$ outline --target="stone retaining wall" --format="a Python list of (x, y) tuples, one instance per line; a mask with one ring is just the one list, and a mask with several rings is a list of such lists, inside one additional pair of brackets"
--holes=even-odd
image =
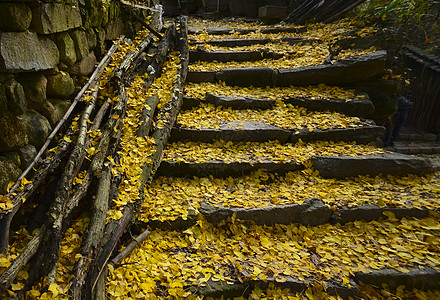
[[(89, 0), (0, 0), (0, 155), (7, 159), (0, 159), (0, 169), (14, 169), (14, 174), (27, 167), (55, 125), (63, 116), (76, 92), (87, 80), (86, 76), (92, 73), (98, 60), (103, 56), (107, 45), (122, 34), (129, 36), (141, 28), (140, 24), (131, 20), (128, 13), (123, 13), (118, 1)], [(0, 187), (0, 195), (5, 189)], [(12, 175), (8, 180), (14, 180)]]

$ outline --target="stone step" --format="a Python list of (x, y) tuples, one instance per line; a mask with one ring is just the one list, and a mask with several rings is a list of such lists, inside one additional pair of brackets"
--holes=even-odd
[(236, 142), (261, 142), (277, 140), (283, 143), (290, 142), (294, 143), (300, 140), (308, 142), (311, 141), (328, 140), (335, 141), (354, 142), (362, 144), (372, 143), (377, 143), (382, 138), (385, 128), (378, 126), (365, 124), (357, 127), (347, 128), (317, 129), (310, 131), (306, 129), (292, 130), (288, 130), (262, 122), (248, 121), (233, 121), (229, 122), (223, 122), (219, 124), (219, 128), (202, 128), (198, 129), (183, 127), (172, 127), (170, 142), (182, 141), (213, 142), (211, 141), (220, 140)]
[(305, 27), (272, 27), (250, 28), (242, 28), (220, 27), (210, 27), (205, 29), (193, 27), (188, 28), (188, 34), (192, 34), (195, 35), (205, 33), (209, 35), (226, 35), (236, 33), (244, 35), (255, 32), (259, 32), (263, 34), (284, 33), (301, 33), (306, 31), (308, 29)]
[(440, 142), (436, 141), (432, 142), (414, 141), (395, 141), (392, 146), (387, 147), (388, 150), (404, 154), (440, 154)]
[(275, 43), (286, 42), (290, 45), (304, 44), (321, 43), (321, 41), (316, 39), (312, 39), (297, 37), (283, 37), (278, 39), (268, 38), (231, 38), (213, 39), (205, 41), (199, 41), (195, 38), (189, 39), (189, 44), (208, 44), (220, 47), (244, 47), (256, 45), (263, 45), (271, 43)]
[(196, 176), (199, 177), (207, 177), (211, 176), (216, 177), (236, 177), (245, 175), (260, 169), (264, 169), (272, 173), (284, 174), (286, 172), (299, 170), (305, 168), (302, 164), (295, 162), (288, 161), (282, 162), (275, 162), (268, 160), (264, 160), (257, 162), (245, 162), (235, 161), (226, 163), (220, 160), (213, 160), (205, 162), (181, 162), (170, 160), (163, 160), (156, 174), (159, 176), (190, 177)]
[(323, 178), (342, 178), (363, 175), (368, 175), (375, 176), (381, 174), (390, 174), (396, 176), (404, 176), (410, 174), (415, 174), (420, 176), (433, 173), (433, 167), (431, 161), (426, 158), (412, 156), (403, 154), (393, 153), (386, 153), (378, 155), (363, 155), (359, 157), (347, 156), (316, 156), (311, 159), (314, 169), (318, 171)]
[[(307, 97), (295, 97), (283, 98), (280, 94), (280, 98), (286, 103), (296, 106), (304, 107), (311, 111), (331, 111), (343, 113), (350, 116), (366, 117), (372, 114), (375, 108), (370, 98), (366, 95), (362, 95), (362, 97), (356, 97), (350, 100), (336, 99), (313, 98)], [(183, 109), (189, 109), (198, 106), (202, 101), (216, 105), (214, 106), (230, 107), (234, 109), (268, 109), (273, 108), (275, 104), (275, 100), (262, 98), (256, 98), (244, 96), (229, 96), (216, 94), (207, 92), (204, 100), (195, 99), (197, 98), (184, 97), (183, 102)]]
[(209, 82), (224, 81), (227, 85), (236, 86), (258, 86), (262, 87), (269, 86), (303, 86), (319, 84), (337, 85), (358, 82), (367, 80), (384, 73), (385, 69), (386, 51), (378, 51), (368, 54), (350, 57), (345, 59), (338, 60), (331, 64), (324, 64), (307, 66), (295, 68), (281, 69), (275, 70), (267, 67), (233, 68), (223, 69), (219, 71), (188, 71), (187, 82)]
[(210, 51), (190, 50), (189, 62), (192, 63), (199, 61), (207, 61), (211, 62), (214, 61), (223, 62), (236, 61), (240, 62), (245, 61), (255, 61), (264, 59), (269, 58), (275, 59), (279, 59), (283, 57), (283, 54), (266, 51)]

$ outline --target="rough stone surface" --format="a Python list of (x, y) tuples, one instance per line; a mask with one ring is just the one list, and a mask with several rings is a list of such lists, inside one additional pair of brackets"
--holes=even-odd
[(189, 62), (191, 63), (197, 61), (216, 61), (220, 62), (239, 61), (254, 61), (261, 60), (265, 57), (262, 51), (209, 51), (203, 51), (191, 50), (190, 55)]
[(24, 114), (19, 117), (24, 128), (29, 138), (29, 143), (36, 147), (39, 150), (49, 135), (52, 129), (48, 120), (43, 116), (34, 110), (30, 109)]
[(46, 77), (40, 73), (24, 73), (20, 74), (19, 81), (23, 87), (28, 104), (32, 108), (36, 108), (40, 106), (46, 99), (46, 95), (47, 81)]
[(58, 3), (40, 3), (40, 6), (36, 9), (33, 10), (32, 25), (36, 32), (40, 34), (50, 34), (69, 30), (70, 29), (80, 27), (82, 24), (82, 20), (80, 12), (79, 5), (73, 5)]
[(17, 150), (20, 157), (21, 165), (21, 167), (23, 170), (27, 168), (32, 162), (36, 156), (37, 155), (37, 151), (35, 147), (36, 146), (30, 145), (32, 144), (28, 144), (23, 147)]
[(23, 31), (27, 30), (31, 23), (32, 19), (32, 12), (30, 8), (26, 4), (22, 3), (0, 3), (0, 31)]
[(381, 143), (385, 129), (384, 127), (371, 125), (367, 125), (363, 126), (350, 128), (341, 128), (322, 130), (318, 129), (314, 131), (310, 131), (302, 129), (297, 131), (291, 131), (291, 135), (288, 142), (297, 143), (300, 139), (305, 142), (321, 140), (329, 140), (336, 141), (351, 142), (355, 141), (356, 143), (361, 144), (375, 143), (379, 145)]
[(74, 42), (77, 59), (80, 60), (86, 57), (89, 53), (88, 41), (87, 36), (85, 31), (79, 29), (71, 32), (70, 31), (70, 36)]
[(26, 111), (27, 107), (27, 103), (24, 90), (21, 84), (14, 79), (10, 79), (4, 83), (5, 87), (5, 91), (7, 100), (7, 107), (9, 111), (16, 115), (22, 114)]
[(227, 85), (236, 86), (256, 86), (260, 87), (273, 86), (275, 73), (273, 69), (265, 67), (254, 67), (252, 68), (230, 68), (221, 70), (216, 73), (215, 77), (217, 81), (224, 81)]
[(124, 29), (124, 24), (122, 20), (118, 19), (111, 21), (108, 25), (105, 31), (106, 35), (105, 39), (108, 40), (114, 40), (116, 39), (123, 33)]
[(47, 80), (47, 97), (53, 97), (68, 98), (74, 93), (75, 89), (73, 80), (68, 73), (61, 72), (55, 75), (46, 76)]
[(217, 106), (228, 107), (235, 109), (269, 109), (275, 105), (275, 101), (276, 100), (245, 97), (226, 96), (222, 95), (217, 95), (210, 93), (206, 93), (205, 97), (205, 101), (209, 103), (213, 104)]
[(374, 176), (380, 174), (389, 174), (397, 176), (403, 176), (409, 174), (424, 175), (432, 172), (432, 165), (429, 159), (420, 157), (415, 157), (407, 155), (395, 153), (388, 153), (380, 155), (364, 155), (360, 157), (342, 156), (315, 156), (311, 159), (313, 166), (320, 174), (323, 178), (342, 178), (361, 175), (370, 175)]
[(6, 194), (7, 192), (7, 187), (9, 182), (17, 180), (21, 173), (21, 170), (15, 165), (7, 159), (3, 157), (0, 157), (0, 194)]
[(19, 167), (21, 166), (21, 162), (20, 157), (18, 153), (19, 152), (12, 151), (10, 152), (5, 152), (0, 155), (4, 157), (7, 159), (15, 165)]
[(45, 70), (55, 68), (59, 61), (59, 52), (54, 42), (48, 38), (39, 36), (35, 33), (31, 32), (2, 32), (0, 35), (0, 71), (5, 72), (12, 72), (35, 71)]
[(214, 71), (188, 71), (187, 77), (186, 80), (188, 82), (200, 83), (201, 82), (215, 82), (215, 76), (216, 72)]
[(407, 273), (400, 272), (394, 269), (390, 269), (374, 270), (370, 273), (356, 273), (354, 279), (357, 282), (362, 282), (367, 284), (371, 284), (376, 286), (380, 286), (385, 283), (392, 289), (394, 289), (403, 284), (408, 289), (418, 288), (417, 289), (429, 290), (427, 289), (436, 290), (440, 289), (440, 271), (426, 267), (421, 268), (413, 268)]
[(345, 84), (368, 80), (385, 72), (386, 51), (377, 51), (372, 53), (348, 58), (336, 61), (332, 64), (325, 64), (308, 66), (296, 68), (282, 69), (277, 70), (275, 78), (275, 85), (278, 86), (292, 86), (290, 85), (301, 86), (319, 84)]
[(0, 114), (0, 152), (5, 152), (18, 149), (28, 143), (28, 138), (24, 129), (17, 118), (10, 114)]
[(295, 162), (289, 162), (277, 163), (267, 160), (259, 162), (230, 162), (226, 163), (219, 160), (208, 161), (210, 162), (196, 163), (191, 163), (168, 161), (162, 161), (159, 169), (158, 170), (158, 175), (181, 177), (190, 177), (194, 176), (201, 177), (207, 177), (212, 176), (217, 177), (240, 176), (248, 174), (261, 168), (265, 169), (269, 172), (276, 172), (280, 174), (291, 171), (295, 171), (303, 168), (303, 166)]
[(214, 39), (206, 43), (208, 43), (214, 45), (225, 47), (234, 47), (249, 46), (258, 44), (261, 45), (267, 44), (271, 42), (271, 38), (257, 39), (246, 39), (232, 38), (230, 39)]
[(344, 113), (344, 114), (352, 116), (365, 117), (369, 116), (373, 113), (375, 108), (368, 96), (362, 98), (357, 97), (349, 101), (338, 99), (321, 99), (299, 98), (293, 98), (285, 99), (284, 101), (295, 106), (301, 106), (313, 111), (326, 111), (326, 110)]
[(7, 109), (7, 100), (5, 88), (1, 83), (0, 86), (0, 111), (6, 111)]
[(237, 219), (248, 220), (254, 221), (258, 225), (266, 225), (283, 224), (300, 223), (306, 225), (316, 225), (328, 222), (331, 215), (331, 211), (329, 207), (326, 206), (322, 200), (314, 198), (306, 199), (302, 205), (295, 204), (275, 206), (271, 206), (264, 208), (252, 208), (248, 209), (242, 208), (231, 208), (220, 205), (217, 207), (211, 204), (205, 202), (201, 203), (199, 212), (205, 216), (208, 221), (214, 224), (217, 224), (223, 220), (235, 214)]
[(210, 142), (214, 140), (220, 140), (237, 142), (240, 141), (247, 141), (262, 142), (272, 140), (278, 140), (281, 142), (286, 142), (289, 138), (290, 132), (281, 128), (260, 122), (250, 121), (234, 121), (232, 122), (227, 122), (219, 124), (219, 129), (211, 128), (194, 129), (179, 127), (174, 127), (172, 130), (171, 139), (176, 140), (187, 140), (203, 142)]
[(209, 280), (206, 286), (195, 287), (191, 287), (192, 292), (205, 297), (209, 297), (218, 298), (223, 297), (226, 299), (230, 299), (236, 297), (247, 296), (251, 290), (248, 283), (235, 282), (234, 284), (229, 284), (223, 281), (215, 281)]
[(76, 63), (70, 68), (70, 72), (75, 75), (88, 75), (94, 71), (97, 60), (95, 54), (91, 51), (85, 58), (81, 60)]
[(67, 100), (54, 98), (49, 98), (48, 100), (51, 104), (54, 110), (50, 120), (49, 120), (52, 126), (59, 122), (67, 111), (71, 104), (71, 102)]
[(62, 62), (69, 66), (73, 65), (77, 60), (77, 57), (75, 48), (75, 44), (73, 40), (70, 35), (66, 32), (64, 32), (57, 35), (57, 44), (60, 54), (60, 58)]
[(399, 219), (404, 217), (407, 218), (413, 217), (416, 218), (423, 218), (429, 216), (429, 210), (425, 209), (412, 208), (400, 207), (386, 207), (388, 206), (381, 207), (371, 204), (364, 204), (357, 207), (349, 208), (345, 207), (341, 208), (334, 212), (331, 218), (332, 223), (338, 223), (343, 224), (354, 221), (359, 220), (363, 220), (369, 222), (381, 218), (385, 218), (384, 212), (388, 211), (394, 213), (395, 217)]

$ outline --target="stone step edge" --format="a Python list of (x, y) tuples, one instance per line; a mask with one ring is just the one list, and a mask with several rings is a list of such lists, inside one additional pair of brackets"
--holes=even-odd
[[(307, 129), (293, 130), (287, 130), (273, 126), (273, 129), (252, 130), (236, 129), (233, 128), (226, 130), (211, 128), (196, 129), (181, 127), (172, 127), (170, 142), (189, 140), (187, 141), (211, 142), (215, 140), (234, 141), (234, 142), (247, 141), (262, 142), (272, 140), (277, 140), (281, 143), (285, 143), (290, 142), (295, 143), (301, 140), (305, 142), (321, 140), (327, 140), (351, 142), (354, 141), (361, 144), (375, 143), (380, 144), (385, 131), (384, 127), (366, 124), (365, 126), (342, 128), (336, 128), (324, 130), (320, 129), (309, 131)], [(264, 131), (269, 134), (264, 135)]]
[[(373, 113), (375, 108), (369, 97), (366, 95), (358, 95), (348, 101), (347, 100), (332, 98), (323, 98), (313, 99), (310, 97), (294, 97), (280, 98), (285, 103), (296, 106), (303, 107), (311, 111), (331, 111), (343, 113), (350, 116), (367, 117)], [(276, 101), (268, 98), (256, 98), (245, 96), (236, 96), (218, 95), (211, 93), (206, 93), (205, 100), (192, 97), (184, 96), (183, 101), (182, 110), (188, 110), (192, 108), (197, 107), (202, 103), (208, 103), (217, 106), (230, 107), (236, 109), (270, 109), (274, 107)]]
[(194, 50), (190, 50), (189, 59), (190, 64), (198, 61), (213, 62), (213, 61), (222, 62), (237, 61), (235, 62), (252, 61), (256, 61), (266, 59), (281, 59), (284, 55), (280, 53), (273, 52), (266, 50), (263, 49), (255, 51), (212, 51)]
[(208, 44), (220, 47), (232, 48), (237, 47), (243, 47), (257, 45), (265, 45), (271, 43), (280, 43), (285, 42), (292, 46), (299, 44), (312, 44), (317, 43), (321, 45), (322, 41), (318, 39), (312, 39), (297, 37), (268, 38), (232, 38), (214, 39), (207, 41), (200, 41), (193, 37), (189, 37), (188, 41), (190, 45), (199, 45)]
[(224, 81), (227, 85), (246, 86), (258, 86), (262, 87), (271, 86), (304, 86), (318, 84), (322, 83), (332, 85), (353, 83), (368, 80), (385, 72), (385, 64), (387, 52), (382, 50), (351, 57), (334, 61), (332, 64), (322, 64), (290, 68), (273, 69), (266, 67), (227, 68), (216, 71), (188, 71), (187, 82), (195, 82), (193, 83)]
[[(361, 291), (358, 285), (360, 282), (380, 288), (382, 283), (386, 283), (391, 289), (395, 289), (400, 285), (405, 285), (405, 287), (411, 289), (416, 288), (422, 290), (436, 290), (440, 289), (440, 271), (429, 267), (411, 267), (407, 273), (402, 272), (389, 268), (377, 270), (368, 269), (371, 272), (357, 272), (349, 279), (349, 283), (346, 285), (333, 281), (324, 281), (325, 290), (330, 295), (338, 295), (344, 299), (352, 298), (357, 299), (361, 296)], [(215, 281), (211, 278), (206, 282), (206, 286), (190, 286), (189, 289), (196, 294), (207, 297), (233, 297), (248, 296), (257, 285), (260, 289), (264, 290), (268, 288), (270, 284), (274, 284), (275, 287), (283, 289), (287, 288), (293, 292), (303, 292), (313, 285), (316, 281), (312, 279), (307, 279), (301, 280), (293, 276), (284, 276), (279, 278), (283, 280), (278, 281), (273, 277), (267, 277), (266, 280), (259, 279), (252, 279), (250, 274), (243, 274), (246, 280), (233, 282), (232, 284), (225, 281)]]
[(307, 31), (307, 28), (303, 26), (304, 27), (277, 27), (255, 28), (244, 28), (222, 27), (212, 27), (205, 29), (207, 30), (201, 28), (193, 27), (188, 28), (188, 34), (193, 34), (195, 35), (205, 33), (209, 35), (221, 35), (230, 34), (234, 32), (245, 35), (251, 33), (259, 31), (264, 34), (275, 33), (301, 33)]
[(188, 214), (185, 218), (179, 217), (173, 220), (160, 221), (158, 220), (150, 220), (146, 222), (139, 220), (135, 222), (137, 226), (143, 227), (147, 226), (154, 229), (171, 230), (184, 230), (189, 228), (196, 224), (199, 215), (203, 215), (209, 223), (217, 225), (235, 214), (235, 218), (245, 221), (252, 221), (258, 225), (262, 225), (271, 226), (277, 224), (287, 225), (290, 224), (299, 224), (307, 226), (316, 226), (324, 224), (345, 224), (350, 222), (359, 221), (369, 222), (378, 220), (387, 216), (383, 213), (392, 212), (397, 219), (408, 218), (412, 218), (421, 219), (429, 216), (430, 210), (426, 208), (393, 207), (385, 206), (381, 207), (373, 204), (365, 204), (355, 207), (340, 206), (334, 211), (320, 199), (316, 198), (305, 199), (303, 204), (293, 204), (273, 206), (262, 208), (240, 208), (226, 207), (220, 204), (211, 204), (205, 201), (201, 203), (198, 211), (188, 207)]

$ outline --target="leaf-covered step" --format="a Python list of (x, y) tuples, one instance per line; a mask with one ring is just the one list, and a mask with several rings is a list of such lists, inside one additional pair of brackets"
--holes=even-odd
[(282, 33), (300, 33), (305, 31), (308, 29), (305, 27), (273, 27), (251, 28), (244, 28), (222, 27), (211, 27), (204, 29), (195, 27), (191, 27), (187, 30), (189, 34), (201, 34), (205, 33), (209, 35), (225, 35), (235, 33), (242, 35), (245, 35), (254, 32), (259, 32), (263, 34)]
[[(320, 84), (329, 84), (329, 85), (353, 83), (367, 80), (384, 73), (385, 69), (386, 51), (376, 51), (376, 52), (350, 57), (338, 60), (331, 64), (317, 64), (305, 66), (281, 68), (277, 69), (260, 66), (265, 60), (253, 65), (249, 63), (242, 65), (235, 64), (237, 67), (225, 65), (223, 69), (219, 62), (216, 67), (207, 65), (203, 66), (203, 70), (199, 70), (191, 65), (188, 74), (187, 82), (205, 82), (224, 81), (227, 85), (236, 86), (302, 86)], [(272, 64), (276, 63), (269, 60)]]
[(171, 137), (174, 141), (181, 140), (192, 140), (202, 142), (209, 142), (215, 140), (240, 141), (261, 141), (278, 140), (282, 142), (292, 141), (296, 142), (300, 139), (304, 141), (323, 140), (328, 140), (365, 143), (374, 142), (382, 137), (384, 128), (358, 118), (346, 116), (335, 112), (311, 112), (304, 108), (277, 101), (273, 109), (259, 110), (248, 109), (244, 110), (234, 110), (230, 108), (217, 107), (211, 104), (201, 103), (199, 107), (189, 110), (181, 111)]
[(283, 144), (278, 141), (274, 141), (262, 143), (252, 142), (240, 142), (234, 143), (221, 140), (212, 143), (181, 142), (168, 144), (167, 148), (164, 153), (164, 157), (158, 171), (158, 175), (174, 176), (221, 177), (230, 176), (237, 177), (262, 169), (272, 173), (283, 174), (288, 171), (300, 170), (309, 163), (311, 157), (318, 155), (353, 155), (351, 156), (382, 154), (385, 150), (368, 145), (360, 145), (344, 143), (336, 143), (324, 141), (309, 143), (300, 142), (295, 144), (287, 143)]
[[(170, 223), (179, 218), (188, 219), (192, 209), (197, 212), (202, 202), (217, 207), (222, 206), (226, 209), (260, 209), (269, 207), (295, 205), (302, 205), (307, 199), (314, 198), (319, 199), (334, 212), (326, 222), (345, 223), (357, 220), (378, 220), (387, 211), (395, 213), (396, 217), (422, 217), (437, 209), (440, 192), (439, 174), (435, 175), (419, 176), (412, 175), (396, 177), (388, 175), (374, 176), (360, 176), (339, 180), (322, 178), (314, 169), (306, 169), (295, 172), (289, 172), (281, 176), (261, 170), (241, 177), (216, 178), (211, 176), (203, 177), (158, 177), (153, 181), (151, 186), (145, 193), (148, 200), (143, 202), (140, 217), (144, 222), (156, 221), (166, 223)], [(301, 220), (291, 220), (296, 223)], [(417, 185), (422, 188), (416, 189)]]
[(349, 142), (356, 142), (361, 144), (374, 143), (379, 143), (384, 132), (384, 128), (379, 126), (364, 124), (349, 128), (333, 128), (323, 129), (317, 128), (312, 130), (306, 129), (296, 129), (288, 130), (269, 124), (263, 122), (249, 121), (227, 121), (223, 122), (218, 122), (217, 126), (213, 128), (191, 128), (179, 126), (172, 129), (170, 141), (174, 142), (179, 141), (194, 141), (207, 143), (218, 140), (237, 142), (243, 141), (248, 142), (264, 142), (277, 140), (282, 143), (289, 142), (294, 143), (301, 140), (306, 142), (327, 140)]
[(369, 98), (367, 94), (355, 92), (355, 90), (321, 84), (319, 85), (303, 87), (274, 87), (270, 88), (264, 87), (250, 87), (227, 86), (224, 82), (213, 83), (207, 82), (201, 83), (187, 83), (185, 89), (186, 97), (184, 97), (183, 109), (189, 109), (197, 106), (203, 101), (213, 104), (217, 106), (230, 107), (235, 109), (270, 108), (274, 106), (276, 100), (281, 100), (286, 103), (296, 106), (300, 106), (313, 111), (323, 111), (327, 110), (331, 111), (340, 112), (352, 116), (367, 116), (374, 111), (374, 106)]
[[(342, 288), (356, 287), (353, 274), (371, 273), (375, 274), (375, 270), (393, 269), (400, 273), (410, 273), (415, 277), (415, 283), (438, 284), (437, 276), (440, 269), (440, 220), (438, 215), (418, 220), (402, 219), (398, 220), (391, 215), (381, 221), (366, 222), (360, 221), (343, 225), (337, 224), (325, 224), (317, 226), (289, 225), (261, 226), (232, 218), (215, 226), (201, 218), (196, 225), (182, 232), (178, 231), (153, 230), (146, 240), (140, 244), (120, 266), (109, 273), (109, 294), (116, 293), (120, 296), (137, 295), (143, 294), (147, 298), (156, 294), (175, 296), (179, 298), (187, 297), (194, 293), (191, 287), (203, 288), (213, 282), (218, 282), (220, 286), (236, 286), (225, 290), (235, 290), (240, 282), (248, 284), (272, 281), (280, 286), (291, 284), (290, 288), (295, 289), (295, 285), (303, 291), (308, 287), (307, 283), (313, 282), (324, 285), (329, 282)], [(437, 273), (428, 278), (424, 272), (412, 273), (413, 269), (428, 270), (428, 267)], [(139, 284), (133, 284), (133, 278), (129, 278), (123, 274), (136, 274)], [(344, 296), (342, 290), (337, 292)]]

